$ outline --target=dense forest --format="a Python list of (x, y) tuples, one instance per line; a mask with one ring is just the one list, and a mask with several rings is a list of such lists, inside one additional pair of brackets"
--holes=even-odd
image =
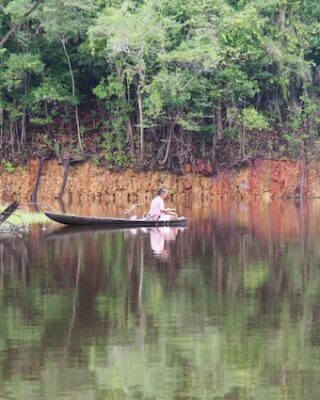
[(316, 159), (320, 154), (320, 4), (318, 0), (28, 0), (2, 0), (0, 7), (0, 148), (3, 164), (7, 169), (32, 157), (82, 160), (89, 159), (98, 164), (114, 167), (164, 168), (178, 172), (187, 164), (195, 165), (198, 160), (207, 160), (213, 165), (233, 166), (261, 157), (279, 158), (283, 157)]

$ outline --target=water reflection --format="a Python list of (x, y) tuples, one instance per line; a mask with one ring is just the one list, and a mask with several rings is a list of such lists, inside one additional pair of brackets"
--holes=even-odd
[(0, 398), (21, 399), (151, 399), (316, 399), (319, 391), (318, 372), (320, 365), (320, 320), (319, 316), (320, 270), (320, 228), (318, 222), (320, 202), (307, 203), (303, 209), (294, 203), (251, 204), (247, 203), (218, 203), (197, 205), (182, 212), (192, 218), (186, 229), (160, 228), (127, 230), (83, 229), (57, 229), (57, 225), (49, 225), (45, 231), (34, 227), (23, 236), (0, 237), (0, 305), (2, 321), (0, 328)]
[(167, 260), (168, 256), (168, 249), (165, 242), (171, 241), (175, 241), (178, 233), (179, 228), (171, 227), (173, 228), (165, 227), (161, 227), (159, 228), (154, 228), (150, 229), (150, 241), (152, 250), (154, 257), (163, 260)]

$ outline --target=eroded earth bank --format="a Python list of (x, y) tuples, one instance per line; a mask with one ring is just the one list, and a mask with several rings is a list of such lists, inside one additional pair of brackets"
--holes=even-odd
[[(129, 169), (116, 172), (98, 167), (89, 162), (82, 163), (71, 167), (69, 173), (64, 192), (64, 199), (81, 200), (94, 200), (112, 197), (116, 200), (121, 199), (132, 201), (140, 199), (149, 199), (161, 185), (169, 188), (174, 197), (185, 196), (207, 199), (214, 197), (245, 197), (260, 198), (264, 200), (282, 197), (297, 197), (303, 191), (307, 197), (320, 197), (320, 161), (303, 165), (297, 161), (282, 161), (264, 160), (255, 162), (240, 169), (221, 172), (214, 176), (204, 176), (200, 174), (188, 173), (180, 176), (162, 172), (136, 172)], [(25, 168), (18, 168), (11, 172), (1, 171), (0, 182), (3, 194), (23, 200), (30, 199), (35, 186), (38, 164), (38, 160), (31, 160)], [(44, 162), (40, 179), (37, 198), (39, 202), (57, 197), (61, 188), (65, 168), (55, 160), (49, 160)]]

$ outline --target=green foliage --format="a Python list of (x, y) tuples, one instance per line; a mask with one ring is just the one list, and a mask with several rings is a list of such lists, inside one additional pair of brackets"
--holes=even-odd
[(88, 22), (91, 14), (95, 8), (95, 0), (47, 0), (38, 15), (38, 17), (41, 21), (46, 32), (48, 40), (59, 40), (63, 38), (67, 39), (71, 38), (76, 39), (86, 32), (88, 26)]
[(247, 108), (241, 111), (241, 120), (242, 124), (245, 129), (253, 131), (254, 130), (262, 131), (267, 129), (268, 128), (268, 124), (265, 118), (262, 114), (257, 112), (254, 108), (250, 107), (252, 108)]
[(35, 125), (42, 126), (47, 125), (53, 122), (53, 121), (52, 117), (43, 118), (39, 117), (34, 117), (36, 118), (30, 118), (30, 123)]
[(16, 225), (24, 225), (24, 226), (33, 224), (42, 223), (46, 223), (50, 222), (46, 216), (42, 213), (38, 212), (25, 212), (18, 210), (16, 213), (11, 216), (8, 220), (9, 223)]
[(6, 172), (10, 172), (9, 173), (14, 171), (15, 169), (13, 165), (10, 161), (6, 160), (2, 160), (1, 163), (3, 166)]
[(52, 151), (58, 156), (59, 156), (61, 152), (61, 145), (52, 138), (50, 138), (47, 134), (43, 134), (41, 137), (41, 142), (37, 142), (36, 144), (37, 148), (43, 149), (42, 148), (53, 150)]
[(131, 164), (131, 159), (127, 152), (125, 151), (124, 144), (120, 142), (113, 139), (112, 133), (106, 133), (102, 135), (103, 139), (102, 145), (103, 147), (103, 153), (104, 159), (108, 162), (110, 166), (114, 166), (127, 167)]
[(1, 77), (2, 85), (7, 88), (8, 91), (11, 92), (22, 87), (24, 80), (27, 76), (38, 75), (43, 72), (44, 66), (40, 59), (39, 55), (30, 54), (29, 52), (25, 54), (10, 54), (4, 63), (4, 67), (1, 72)]
[(54, 105), (65, 102), (71, 102), (71, 97), (67, 89), (64, 84), (63, 84), (58, 80), (52, 77), (44, 76), (42, 81), (40, 85), (36, 87), (32, 90), (31, 95), (34, 106), (45, 103)]
[[(2, 111), (4, 143), (13, 140), (19, 144), (22, 137), (32, 125), (53, 124), (59, 118), (71, 125), (74, 121), (70, 110), (73, 106), (84, 110), (98, 100), (105, 113), (106, 127), (111, 136), (105, 140), (105, 154), (120, 154), (115, 159), (123, 160), (129, 144), (131, 158), (145, 139), (146, 159), (150, 160), (167, 140), (172, 125), (175, 125), (175, 141), (171, 143), (172, 149), (181, 153), (188, 152), (184, 135), (191, 135), (191, 142), (198, 143), (199, 134), (205, 134), (212, 139), (225, 136), (230, 140), (237, 140), (237, 130), (241, 126), (246, 132), (276, 130), (280, 134), (279, 143), (287, 141), (292, 143), (307, 135), (302, 141), (310, 146), (317, 140), (320, 125), (318, 71), (320, 63), (319, 20), (320, 11), (318, 1), (308, 0), (303, 2), (272, 0), (261, 1), (211, 0), (206, 1), (166, 0), (152, 1), (46, 0), (29, 15), (25, 15), (35, 3), (29, 0), (6, 0), (0, 10), (0, 38), (10, 32), (9, 38), (0, 49), (0, 106)], [(80, 120), (77, 129), (80, 136), (86, 124)], [(237, 110), (237, 115), (232, 116), (229, 110)], [(206, 147), (215, 142), (206, 140)], [(205, 153), (210, 154), (212, 149), (208, 148)], [(10, 31), (11, 26), (16, 26), (16, 30)]]
[(293, 131), (289, 132), (285, 132), (283, 133), (283, 137), (286, 143), (286, 151), (289, 156), (293, 158), (298, 158), (300, 154), (301, 149), (308, 138), (308, 135), (297, 132), (293, 130)]

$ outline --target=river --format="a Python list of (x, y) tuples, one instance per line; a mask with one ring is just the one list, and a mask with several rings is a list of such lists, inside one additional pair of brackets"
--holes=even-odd
[[(180, 205), (180, 213), (190, 218), (186, 228), (162, 228), (121, 230), (89, 229), (63, 229), (57, 224), (32, 225), (26, 233), (0, 236), (0, 399), (21, 400), (51, 399), (77, 400), (128, 399), (229, 399), (318, 399), (320, 391), (320, 199), (301, 205), (293, 201), (257, 202), (218, 202)], [(89, 206), (79, 204), (66, 206), (67, 210), (89, 214), (122, 213), (122, 208), (114, 205), (105, 210), (102, 205), (93, 203)]]

